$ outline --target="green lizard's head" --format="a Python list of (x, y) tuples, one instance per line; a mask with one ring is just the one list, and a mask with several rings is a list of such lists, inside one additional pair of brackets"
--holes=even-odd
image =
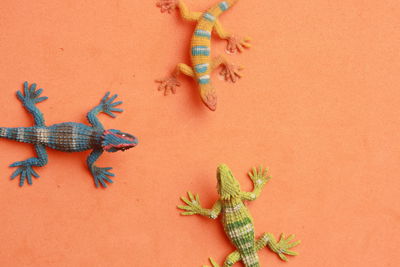
[(240, 190), (240, 186), (239, 182), (235, 179), (231, 171), (227, 165), (223, 164), (222, 164), (218, 166), (217, 171), (217, 179), (218, 183), (217, 184), (218, 194), (220, 195), (221, 199), (230, 199), (231, 197), (235, 197), (239, 196)]
[(104, 131), (102, 137), (102, 147), (105, 151), (109, 152), (124, 151), (130, 148), (135, 147), (138, 143), (138, 139), (134, 136), (127, 133), (124, 133), (118, 130), (113, 129), (109, 129)]

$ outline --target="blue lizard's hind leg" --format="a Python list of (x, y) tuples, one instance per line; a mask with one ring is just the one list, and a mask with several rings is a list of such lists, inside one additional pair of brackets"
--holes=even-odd
[(19, 186), (23, 186), (26, 179), (29, 185), (33, 184), (32, 183), (32, 176), (33, 176), (38, 179), (39, 175), (33, 170), (32, 166), (42, 167), (43, 166), (47, 164), (48, 158), (47, 153), (45, 149), (45, 146), (40, 144), (36, 144), (38, 145), (35, 145), (35, 149), (38, 156), (37, 158), (33, 157), (23, 161), (18, 161), (10, 165), (10, 167), (18, 167), (11, 176), (11, 179), (13, 179), (19, 175), (20, 177), (20, 181)]
[(25, 82), (23, 91), (17, 91), (17, 96), (29, 113), (31, 113), (34, 119), (36, 127), (37, 126), (44, 126), (44, 120), (43, 115), (39, 109), (34, 105), (47, 99), (47, 97), (39, 97), (43, 90), (42, 88), (36, 90), (36, 85), (34, 82), (29, 88), (29, 86), (28, 82)]

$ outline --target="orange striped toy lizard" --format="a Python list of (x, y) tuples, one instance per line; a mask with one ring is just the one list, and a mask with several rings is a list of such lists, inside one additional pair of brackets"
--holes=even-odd
[(244, 48), (250, 48), (249, 38), (238, 38), (233, 35), (228, 33), (223, 29), (221, 24), (218, 19), (221, 14), (232, 7), (239, 0), (227, 0), (220, 2), (203, 13), (199, 12), (191, 12), (182, 0), (158, 0), (157, 6), (160, 7), (161, 11), (171, 13), (175, 8), (179, 8), (182, 17), (189, 21), (197, 21), (197, 25), (192, 36), (190, 53), (192, 66), (182, 63), (178, 64), (171, 77), (165, 79), (155, 80), (160, 83), (158, 90), (164, 90), (165, 96), (170, 92), (176, 93), (176, 87), (180, 86), (177, 76), (182, 73), (196, 79), (198, 83), (201, 98), (204, 103), (210, 110), (215, 111), (217, 104), (217, 99), (216, 92), (211, 83), (210, 76), (212, 71), (221, 65), (224, 67), (221, 73), (227, 81), (235, 82), (241, 75), (239, 72), (242, 68), (229, 63), (225, 58), (221, 56), (211, 59), (210, 52), (211, 34), (214, 29), (219, 37), (228, 41), (227, 48), (227, 52), (234, 53), (237, 51), (242, 52)]

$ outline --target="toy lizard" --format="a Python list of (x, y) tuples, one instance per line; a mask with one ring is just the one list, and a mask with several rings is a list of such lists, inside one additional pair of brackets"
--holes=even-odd
[(226, 0), (221, 2), (203, 13), (197, 12), (190, 12), (185, 3), (181, 0), (159, 0), (157, 4), (161, 9), (161, 11), (171, 13), (172, 10), (178, 7), (183, 18), (189, 21), (198, 21), (191, 41), (190, 56), (191, 56), (192, 66), (187, 65), (183, 63), (178, 64), (174, 73), (169, 78), (157, 80), (160, 84), (158, 90), (164, 90), (165, 95), (169, 94), (169, 89), (172, 93), (176, 93), (176, 87), (181, 86), (176, 77), (181, 73), (196, 79), (199, 87), (201, 99), (208, 108), (213, 111), (216, 111), (217, 99), (216, 92), (211, 83), (210, 76), (212, 71), (221, 65), (224, 67), (221, 73), (225, 78), (225, 80), (234, 82), (242, 76), (239, 72), (242, 68), (229, 63), (222, 55), (211, 60), (210, 53), (211, 35), (213, 28), (219, 37), (228, 41), (227, 52), (233, 53), (237, 51), (242, 51), (246, 47), (250, 47), (249, 38), (238, 38), (228, 33), (223, 29), (221, 24), (218, 19), (221, 14), (233, 6), (239, 0)]
[(47, 164), (48, 158), (45, 147), (67, 152), (78, 152), (91, 149), (93, 150), (87, 159), (87, 165), (94, 179), (96, 187), (102, 186), (107, 187), (106, 182), (110, 183), (114, 182), (109, 178), (115, 175), (110, 172), (111, 167), (104, 168), (98, 167), (94, 164), (104, 151), (110, 152), (123, 151), (132, 147), (136, 146), (138, 142), (137, 138), (129, 134), (113, 129), (105, 130), (96, 116), (102, 112), (112, 117), (117, 117), (113, 112), (122, 112), (123, 110), (115, 107), (123, 103), (121, 101), (115, 102), (117, 95), (109, 97), (110, 93), (108, 93), (102, 98), (100, 103), (87, 114), (87, 118), (92, 127), (79, 123), (69, 122), (56, 124), (49, 126), (45, 126), (43, 115), (35, 105), (47, 99), (47, 97), (39, 97), (43, 89), (36, 90), (36, 84), (33, 84), (29, 87), (27, 82), (25, 82), (23, 92), (18, 91), (17, 96), (27, 110), (34, 118), (35, 126), (31, 127), (24, 127), (12, 128), (0, 127), (0, 137), (2, 137), (22, 142), (34, 144), (37, 156), (23, 161), (18, 161), (10, 165), (10, 167), (18, 167), (11, 176), (11, 180), (20, 175), (20, 186), (24, 185), (25, 179), (31, 186), (32, 182), (32, 176), (37, 178), (40, 176), (31, 168), (34, 166), (41, 167)]
[[(219, 200), (213, 205), (212, 209), (205, 209), (201, 207), (200, 200), (198, 194), (194, 195), (190, 192), (188, 192), (189, 199), (181, 196), (181, 200), (187, 205), (181, 205), (177, 208), (184, 210), (181, 215), (192, 215), (196, 214), (215, 219), (221, 214), (224, 231), (237, 249), (236, 251), (230, 254), (225, 261), (223, 267), (231, 266), (241, 260), (246, 267), (260, 267), (257, 251), (267, 246), (283, 260), (287, 261), (286, 255), (299, 255), (295, 252), (290, 250), (301, 242), (299, 241), (292, 242), (294, 235), (286, 237), (283, 233), (278, 243), (272, 233), (264, 233), (259, 239), (255, 240), (253, 220), (249, 212), (244, 204), (245, 200), (251, 201), (257, 199), (261, 192), (265, 184), (270, 178), (267, 174), (267, 170), (253, 168), (252, 172), (248, 174), (254, 185), (254, 190), (251, 192), (244, 192), (240, 190), (240, 185), (233, 175), (231, 171), (226, 165), (222, 164), (217, 168), (217, 188), (219, 196)], [(213, 267), (219, 267), (219, 265), (210, 257), (210, 261)]]

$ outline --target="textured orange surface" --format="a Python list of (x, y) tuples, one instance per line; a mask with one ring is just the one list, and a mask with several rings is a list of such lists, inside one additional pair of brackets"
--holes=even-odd
[[(180, 217), (175, 207), (187, 190), (199, 193), (204, 206), (210, 207), (217, 198), (215, 172), (218, 163), (230, 165), (245, 190), (252, 186), (245, 174), (255, 164), (267, 165), (273, 178), (257, 201), (249, 204), (258, 234), (267, 231), (274, 233), (295, 233), (303, 243), (296, 249), (301, 255), (284, 263), (266, 249), (259, 253), (262, 266), (397, 266), (400, 259), (398, 252), (400, 216), (399, 198), (400, 192), (400, 52), (400, 4), (398, 0), (270, 1), (243, 0), (221, 18), (225, 28), (253, 38), (253, 48), (241, 55), (227, 56), (230, 60), (245, 67), (243, 79), (236, 84), (225, 83), (214, 74), (214, 84), (218, 91), (219, 105), (215, 113), (209, 112), (200, 100), (193, 80), (183, 77), (177, 95), (165, 97), (158, 91), (153, 79), (165, 77), (178, 62), (189, 62), (188, 51), (193, 25), (183, 22), (176, 12), (170, 15), (159, 13), (154, 1), (120, 0), (111, 1), (101, 0), (74, 1), (20, 0), (0, 3), (0, 46), (1, 126), (29, 126), (33, 122), (14, 95), (24, 81), (37, 82), (49, 99), (39, 105), (48, 124), (67, 121), (86, 122), (85, 115), (108, 90), (120, 94), (125, 111), (114, 120), (102, 115), (100, 119), (106, 127), (124, 130), (139, 137), (140, 145), (124, 153), (104, 154), (98, 165), (114, 167), (115, 183), (106, 190), (96, 189), (85, 165), (86, 152), (70, 154), (49, 150), (49, 164), (37, 170), (41, 177), (31, 186), (18, 187), (18, 182), (8, 180), (13, 170), (8, 164), (34, 155), (32, 146), (0, 139), (0, 201), (1, 205), (0, 266), (202, 266), (210, 255), (220, 263), (233, 249), (223, 232), (219, 222), (197, 217)], [(211, 0), (186, 0), (189, 7), (202, 11), (217, 1)], [(214, 38), (213, 56), (224, 52), (225, 42)]]

